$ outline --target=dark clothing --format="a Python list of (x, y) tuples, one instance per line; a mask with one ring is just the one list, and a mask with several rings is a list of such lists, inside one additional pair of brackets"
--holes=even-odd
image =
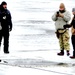
[(75, 15), (71, 23), (71, 27), (72, 25), (74, 29), (75, 27)]
[(64, 29), (69, 28), (73, 26), (74, 30), (75, 28), (75, 14), (70, 25), (68, 24), (64, 25)]
[(9, 11), (10, 10), (4, 9), (3, 8), (0, 12), (0, 23), (1, 21), (2, 30), (0, 30), (0, 44), (1, 46), (2, 36), (4, 39), (4, 52), (8, 52), (9, 42), (9, 31), (13, 30), (12, 29), (12, 26), (11, 15)]
[(75, 35), (72, 35), (71, 38), (73, 49), (73, 56), (75, 56)]
[(71, 39), (73, 48), (73, 55), (75, 58), (75, 14), (71, 23), (71, 26), (73, 26), (72, 30), (74, 30), (72, 33)]
[(70, 25), (66, 24), (68, 25), (64, 25), (65, 30), (67, 28), (73, 27), (71, 28), (72, 34), (71, 38), (73, 49), (73, 57), (70, 57), (73, 58), (74, 57), (75, 59), (75, 14)]
[(2, 30), (7, 31), (9, 31), (9, 29), (12, 29), (12, 24), (11, 19), (11, 15), (9, 11), (10, 10), (4, 9), (6, 10), (1, 10), (1, 20)]

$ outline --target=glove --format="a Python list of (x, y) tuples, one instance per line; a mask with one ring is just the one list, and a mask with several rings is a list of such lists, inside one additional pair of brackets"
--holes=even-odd
[(9, 27), (9, 32), (13, 30), (11, 29), (13, 28)]
[(56, 12), (56, 17), (59, 17), (59, 11)]
[(68, 24), (67, 24), (63, 26), (65, 28), (63, 29), (69, 28), (72, 26)]
[(9, 27), (9, 32), (12, 31), (12, 24), (10, 24)]
[(9, 31), (12, 31), (12, 28), (10, 28)]

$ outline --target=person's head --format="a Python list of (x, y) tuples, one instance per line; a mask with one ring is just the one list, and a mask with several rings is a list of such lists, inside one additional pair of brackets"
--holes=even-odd
[(75, 15), (75, 8), (73, 8), (72, 11), (73, 15)]
[(65, 12), (65, 6), (62, 2), (59, 7), (59, 10), (62, 14), (64, 10)]
[(7, 4), (4, 0), (1, 4), (2, 8), (7, 9)]

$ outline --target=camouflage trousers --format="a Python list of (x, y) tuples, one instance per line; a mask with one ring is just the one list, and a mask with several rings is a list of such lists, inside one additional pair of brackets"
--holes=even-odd
[(67, 31), (64, 33), (59, 35), (59, 40), (60, 50), (70, 50), (70, 46), (69, 41), (70, 37), (69, 34), (69, 30), (65, 30)]

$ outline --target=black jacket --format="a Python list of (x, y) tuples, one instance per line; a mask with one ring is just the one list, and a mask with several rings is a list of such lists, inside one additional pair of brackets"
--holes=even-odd
[(0, 10), (0, 20), (2, 28), (2, 30), (7, 31), (11, 30), (9, 31), (11, 31), (12, 29), (12, 25), (11, 14), (9, 10), (7, 9), (2, 9), (4, 10)]

